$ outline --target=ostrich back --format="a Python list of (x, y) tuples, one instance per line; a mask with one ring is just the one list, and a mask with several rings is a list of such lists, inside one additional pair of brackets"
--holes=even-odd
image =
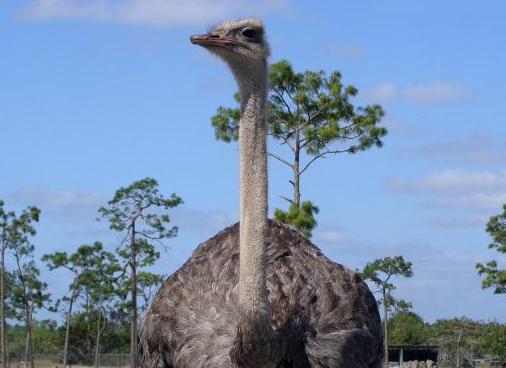
[[(267, 284), (271, 309), (271, 323), (274, 330), (282, 331), (288, 342), (284, 358), (278, 367), (312, 367), (375, 368), (381, 365), (382, 349), (380, 320), (375, 300), (367, 286), (356, 273), (330, 260), (301, 233), (275, 221), (269, 220), (269, 231), (266, 262)], [(234, 367), (229, 356), (236, 339), (239, 316), (238, 293), (239, 247), (239, 225), (235, 224), (219, 233), (198, 247), (184, 265), (168, 278), (156, 294), (146, 313), (141, 334), (142, 368), (223, 368)]]

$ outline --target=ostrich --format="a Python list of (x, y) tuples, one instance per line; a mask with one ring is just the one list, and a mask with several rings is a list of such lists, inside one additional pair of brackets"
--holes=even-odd
[(191, 37), (191, 42), (204, 47), (226, 61), (238, 84), (240, 93), (241, 117), (239, 130), (240, 180), (240, 222), (222, 231), (198, 247), (182, 267), (169, 277), (156, 294), (145, 315), (140, 341), (143, 368), (227, 368), (231, 367), (268, 368), (338, 367), (343, 368), (376, 368), (381, 366), (382, 353), (380, 320), (375, 300), (365, 283), (352, 271), (329, 260), (297, 230), (267, 218), (266, 100), (269, 46), (265, 40), (263, 23), (254, 17), (235, 21), (226, 21), (213, 28), (208, 34)]

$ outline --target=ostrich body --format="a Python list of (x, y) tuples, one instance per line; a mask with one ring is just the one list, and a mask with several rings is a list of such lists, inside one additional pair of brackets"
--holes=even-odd
[(185, 264), (165, 281), (147, 310), (142, 329), (141, 340), (143, 368), (280, 368), (305, 367), (376, 368), (381, 366), (382, 347), (380, 321), (375, 300), (365, 283), (352, 271), (329, 260), (299, 232), (280, 223), (267, 219), (267, 167), (266, 134), (267, 59), (269, 52), (262, 23), (256, 17), (220, 23), (209, 34), (191, 37), (193, 43), (203, 46), (225, 60), (232, 71), (239, 86), (241, 106), (241, 117), (239, 130), (240, 178), (240, 223), (226, 229), (199, 246)]

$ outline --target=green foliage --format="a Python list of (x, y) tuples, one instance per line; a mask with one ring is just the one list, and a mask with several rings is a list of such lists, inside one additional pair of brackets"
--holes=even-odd
[(33, 244), (29, 242), (29, 237), (37, 234), (32, 222), (39, 222), (40, 209), (32, 206), (22, 211), (21, 215), (17, 216), (14, 212), (5, 213), (2, 209), (2, 236), (5, 248), (12, 252), (19, 268), (24, 258), (29, 258), (33, 256), (34, 246)]
[[(328, 75), (323, 71), (313, 71), (307, 70), (301, 73), (296, 73), (288, 61), (282, 60), (270, 66), (269, 75), (268, 109), (267, 116), (268, 134), (288, 149), (288, 155), (283, 157), (271, 151), (269, 155), (289, 167), (292, 172), (294, 192), (293, 199), (288, 201), (298, 207), (304, 206), (300, 199), (300, 178), (316, 160), (340, 153), (355, 153), (366, 150), (374, 146), (379, 147), (383, 145), (382, 138), (387, 134), (387, 130), (379, 125), (386, 112), (378, 104), (355, 107), (350, 100), (358, 94), (356, 87), (343, 85), (339, 71), (333, 71)], [(227, 142), (236, 141), (238, 137), (240, 109), (219, 107), (211, 122), (217, 139)], [(313, 215), (318, 212), (308, 208), (306, 203), (306, 208), (296, 213), (291, 205), (287, 212), (278, 211), (277, 219), (294, 225), (307, 234), (317, 225)], [(239, 103), (239, 94), (235, 93), (235, 100)]]
[[(69, 362), (74, 364), (89, 360), (90, 356), (94, 354), (96, 334), (96, 327), (98, 318), (105, 318), (96, 310), (89, 312), (83, 311), (73, 314), (71, 326), (72, 333), (69, 344)], [(101, 340), (100, 349), (101, 353), (129, 353), (130, 333), (128, 324), (118, 324), (106, 317), (104, 323)], [(64, 335), (63, 328), (60, 334)]]
[(183, 203), (182, 199), (175, 194), (166, 199), (159, 191), (157, 180), (150, 178), (146, 178), (135, 182), (128, 186), (119, 188), (115, 193), (113, 199), (109, 201), (107, 206), (100, 207), (99, 211), (104, 219), (108, 219), (110, 229), (124, 233), (123, 241), (117, 248), (117, 254), (128, 263), (132, 261), (133, 255), (137, 266), (148, 266), (153, 264), (160, 256), (153, 243), (164, 245), (160, 240), (171, 238), (177, 235), (177, 226), (169, 227), (170, 219), (168, 213), (160, 214), (153, 211), (157, 208), (170, 209)]
[(409, 311), (402, 310), (394, 313), (389, 320), (388, 341), (393, 344), (405, 344), (420, 345), (426, 343), (426, 326), (424, 320), (416, 313)]
[(42, 351), (48, 354), (55, 355), (60, 354), (61, 350), (59, 347), (61, 338), (58, 332), (58, 327), (56, 321), (51, 319), (43, 319), (42, 321), (33, 321), (33, 334), (34, 348), (38, 351)]
[[(153, 211), (157, 208), (170, 209), (184, 202), (174, 193), (167, 199), (159, 192), (157, 180), (150, 178), (146, 178), (135, 182), (126, 187), (122, 187), (116, 191), (113, 199), (108, 202), (108, 206), (99, 207), (100, 214), (109, 221), (110, 229), (124, 233), (123, 241), (117, 248), (117, 254), (124, 259), (126, 265), (140, 267), (152, 265), (159, 258), (160, 254), (156, 249), (154, 243), (163, 245), (162, 240), (177, 236), (178, 226), (169, 227), (170, 219), (168, 213), (161, 214)], [(135, 260), (135, 265), (132, 264), (132, 256)]]
[(274, 217), (279, 221), (284, 223), (291, 224), (305, 234), (309, 239), (312, 235), (312, 230), (316, 227), (317, 223), (314, 214), (317, 214), (319, 210), (317, 206), (315, 206), (309, 201), (303, 201), (299, 207), (294, 203), (291, 204), (288, 212), (284, 212), (284, 211), (278, 208), (275, 209)]
[(177, 226), (167, 227), (170, 221), (169, 215), (150, 212), (155, 208), (162, 208), (166, 210), (177, 206), (184, 201), (174, 193), (170, 198), (165, 198), (160, 194), (157, 181), (151, 178), (146, 178), (135, 182), (126, 187), (122, 187), (116, 191), (113, 199), (108, 202), (108, 206), (100, 207), (99, 211), (104, 219), (108, 219), (110, 229), (125, 233), (122, 243), (117, 250), (120, 257), (127, 259), (131, 258), (132, 245), (137, 256), (141, 258), (138, 263), (142, 266), (152, 265), (159, 257), (159, 253), (155, 249), (152, 242), (157, 242), (161, 244), (160, 240), (176, 236), (178, 230)]
[[(506, 358), (506, 324), (495, 321), (485, 322), (476, 321), (465, 317), (438, 320), (432, 324), (425, 323), (415, 312), (397, 312), (392, 315), (389, 324), (389, 340), (395, 344), (434, 344), (440, 347), (439, 357), (443, 366), (455, 366), (458, 357), (467, 359), (482, 358), (486, 355), (497, 356)], [(70, 343), (70, 363), (75, 364), (89, 361), (94, 352), (94, 342), (96, 329), (97, 313), (81, 311), (73, 314), (71, 328), (73, 332)], [(46, 320), (33, 322), (34, 352), (41, 355), (58, 355), (61, 351), (63, 344), (65, 325), (57, 326), (56, 321)], [(101, 342), (101, 353), (128, 353), (129, 347), (129, 328), (128, 323), (116, 318), (114, 313), (106, 315)], [(8, 336), (11, 360), (24, 358), (26, 332), (24, 326), (8, 326)]]
[[(372, 281), (378, 288), (377, 292), (381, 293), (382, 298), (377, 301), (383, 305), (383, 324), (384, 350), (388, 351), (388, 313), (393, 308), (399, 311), (407, 312), (413, 305), (403, 300), (397, 300), (392, 296), (391, 292), (395, 289), (395, 285), (391, 281), (392, 277), (397, 276), (411, 277), (413, 275), (411, 262), (406, 262), (401, 255), (394, 257), (386, 257), (381, 259), (377, 259), (371, 263), (367, 263), (362, 272), (359, 272), (364, 279)], [(388, 367), (388, 354), (384, 354), (384, 365)]]
[(378, 299), (378, 304), (381, 305), (386, 305), (387, 309), (389, 312), (393, 309), (396, 311), (409, 311), (412, 307), (412, 303), (406, 301), (402, 299), (396, 299), (396, 298), (392, 296), (391, 291), (396, 289), (396, 287), (392, 285), (392, 287), (385, 290), (386, 304), (385, 301), (381, 298)]
[(141, 310), (145, 310), (150, 302), (154, 292), (161, 286), (165, 279), (165, 277), (161, 275), (156, 274), (149, 272), (142, 271), (137, 274), (137, 284), (139, 288), (139, 293), (142, 298), (143, 302), (141, 306)]
[(57, 252), (45, 255), (41, 258), (47, 265), (50, 270), (60, 268), (64, 268), (68, 270), (72, 273), (72, 280), (69, 285), (70, 296), (63, 296), (62, 301), (70, 303), (68, 313), (72, 311), (72, 304), (78, 297), (82, 297), (83, 301), (83, 306), (87, 311), (103, 308), (105, 303), (112, 299), (116, 290), (116, 285), (123, 274), (122, 269), (114, 255), (110, 252), (104, 250), (102, 243), (97, 241), (90, 245), (82, 245), (73, 253), (69, 256), (66, 252)]
[[(270, 133), (277, 139), (290, 140), (292, 135), (299, 136), (301, 141), (300, 148), (306, 151), (307, 155), (314, 156), (344, 152), (355, 153), (369, 148), (374, 145), (381, 147), (382, 143), (381, 138), (387, 133), (385, 128), (376, 126), (384, 115), (383, 109), (378, 105), (362, 107), (355, 107), (349, 100), (359, 92), (352, 86), (344, 86), (341, 81), (341, 75), (339, 71), (334, 71), (327, 77), (324, 71), (306, 71), (302, 73), (295, 73), (288, 61), (283, 60), (272, 65), (269, 72), (270, 85), (268, 121)], [(332, 149), (328, 146), (335, 141), (343, 143), (348, 140), (352, 141), (348, 146), (337, 150)]]
[[(71, 328), (73, 332), (70, 339), (69, 356), (69, 363), (74, 364), (83, 363), (92, 364), (91, 358), (94, 353), (96, 333), (96, 326), (98, 314), (94, 312), (89, 313), (82, 311), (73, 314)], [(48, 355), (58, 356), (61, 354), (65, 333), (65, 325), (58, 326), (56, 321), (52, 320), (34, 320), (32, 329), (34, 344), (34, 354), (50, 356)], [(100, 353), (128, 353), (129, 349), (129, 328), (128, 324), (120, 323), (111, 318), (106, 317), (102, 334)], [(26, 340), (26, 331), (24, 326), (18, 325), (8, 326), (7, 333), (9, 344), (9, 350), (11, 361), (24, 360)]]
[(34, 368), (33, 351), (32, 315), (36, 309), (44, 307), (50, 310), (54, 310), (54, 307), (49, 306), (50, 298), (50, 294), (46, 293), (47, 285), (39, 279), (40, 272), (32, 259), (35, 247), (29, 240), (30, 236), (35, 235), (36, 231), (33, 226), (33, 222), (38, 222), (40, 211), (37, 207), (28, 207), (17, 217), (13, 212), (8, 215), (10, 218), (10, 224), (2, 229), (7, 232), (6, 241), (4, 241), (2, 252), (6, 249), (12, 253), (15, 263), (15, 269), (12, 273), (12, 280), (8, 304), (12, 305), (13, 317), (20, 320), (24, 319), (26, 334), (26, 361)]
[[(84, 305), (87, 310), (101, 310), (102, 312), (107, 308), (108, 304), (115, 296), (120, 279), (124, 274), (123, 269), (114, 255), (110, 252), (103, 250), (101, 242), (95, 242), (92, 246), (84, 245), (78, 249), (77, 254), (89, 254), (89, 259), (84, 262), (89, 262), (88, 266), (82, 270), (77, 285), (79, 293), (83, 295)], [(95, 249), (94, 253), (87, 253), (93, 249)]]
[[(495, 294), (501, 294), (506, 293), (506, 269), (499, 269), (496, 260), (491, 260), (484, 265), (481, 263), (477, 263), (476, 265), (479, 275), (486, 275), (482, 282), (482, 289), (492, 288)], [(506, 253), (506, 203), (503, 207), (503, 213), (490, 217), (485, 230), (489, 233), (493, 240), (488, 247), (491, 249), (495, 249), (500, 253)]]
[(13, 272), (5, 271), (4, 276), (4, 301), (9, 301), (4, 304), (4, 314), (6, 319), (16, 319), (19, 312), (13, 304), (12, 299), (13, 301), (13, 291), (15, 280), (15, 276)]
[[(387, 134), (386, 128), (377, 126), (386, 113), (379, 105), (356, 107), (350, 102), (350, 98), (357, 95), (358, 91), (354, 86), (344, 86), (341, 81), (341, 75), (339, 71), (334, 71), (327, 77), (324, 71), (306, 71), (302, 73), (295, 73), (287, 60), (282, 60), (270, 66), (269, 77), (270, 82), (268, 112), (268, 126), (269, 134), (285, 143), (294, 141), (297, 135), (301, 141), (299, 148), (305, 151), (309, 156), (343, 152), (354, 153), (365, 150), (373, 146), (381, 147), (383, 143), (380, 139)], [(217, 139), (230, 142), (238, 139), (238, 130), (240, 114), (240, 109), (219, 107), (217, 113), (212, 119), (212, 124), (215, 130), (215, 135)], [(329, 144), (336, 142), (344, 143), (348, 141), (353, 142), (339, 150), (330, 149)], [(236, 92), (234, 98), (239, 103), (239, 96)]]
[[(12, 252), (16, 264), (16, 268), (12, 273), (12, 286), (10, 298), (10, 302), (15, 312), (14, 317), (18, 319), (29, 318), (26, 314), (27, 308), (31, 314), (35, 309), (44, 307), (52, 311), (55, 307), (49, 306), (50, 294), (45, 292), (47, 285), (39, 279), (40, 271), (32, 259), (35, 248), (33, 244), (29, 242), (29, 237), (37, 234), (32, 222), (39, 221), (40, 210), (35, 207), (29, 207), (17, 218), (13, 212), (11, 223), (8, 229), (8, 240), (6, 244), (8, 249)], [(28, 319), (24, 323), (29, 324)]]
[[(238, 139), (239, 130), (240, 110), (239, 108), (226, 108), (221, 106), (217, 108), (217, 113), (211, 119), (211, 123), (214, 129), (215, 137), (217, 140), (221, 140), (228, 143), (234, 141)], [(234, 98), (238, 104), (240, 99), (239, 93), (234, 93)]]
[(9, 237), (10, 228), (12, 221), (15, 217), (14, 212), (6, 212), (4, 208), (4, 201), (0, 199), (0, 245), (2, 252), (6, 249), (6, 247)]
[(405, 310), (411, 308), (411, 304), (401, 300), (396, 300), (391, 295), (391, 291), (396, 289), (395, 285), (391, 281), (393, 276), (413, 277), (412, 267), (412, 263), (405, 261), (402, 256), (396, 256), (394, 257), (386, 257), (382, 259), (377, 259), (373, 262), (367, 263), (360, 275), (366, 280), (370, 280), (377, 286), (379, 291), (384, 295), (384, 298), (379, 300), (380, 303), (383, 303), (388, 311), (392, 307), (402, 310)]
[[(411, 309), (413, 308), (412, 303), (401, 299), (397, 299), (399, 300), (395, 300), (393, 303), (389, 303), (389, 305), (394, 305), (397, 311), (402, 312), (407, 312)], [(388, 295), (392, 298), (390, 294)]]
[[(46, 254), (41, 259), (46, 263), (50, 271), (59, 268), (64, 268), (72, 273), (72, 280), (69, 285), (69, 289), (74, 297), (78, 296), (79, 292), (89, 280), (100, 281), (106, 267), (114, 267), (116, 271), (120, 269), (113, 254), (103, 250), (103, 245), (98, 241), (90, 245), (82, 245), (73, 253), (69, 256), (66, 252), (58, 252)], [(108, 287), (104, 283), (103, 288)], [(104, 263), (108, 260), (108, 264)], [(70, 299), (67, 296), (66, 300)]]
[(104, 339), (100, 338), (107, 326), (107, 317), (117, 306), (117, 295), (119, 284), (125, 273), (113, 254), (102, 250), (102, 245), (97, 242), (93, 245), (97, 248), (92, 266), (84, 271), (79, 283), (79, 291), (82, 296), (85, 315), (88, 322), (88, 327), (87, 332), (91, 330), (90, 325), (94, 323), (93, 334), (93, 346), (98, 354), (103, 349)]
[(429, 343), (439, 346), (439, 358), (442, 366), (461, 366), (463, 359), (471, 360), (488, 353), (485, 348), (484, 339), (485, 337), (484, 324), (466, 317), (458, 317), (450, 319), (440, 319), (428, 327), (427, 338)]
[[(117, 231), (122, 233), (123, 239), (117, 248), (117, 253), (123, 261), (124, 270), (130, 267), (130, 315), (131, 333), (130, 337), (131, 345), (130, 352), (131, 362), (134, 366), (137, 359), (137, 314), (138, 310), (137, 299), (139, 284), (137, 273), (139, 267), (152, 265), (159, 258), (160, 254), (155, 248), (155, 244), (164, 245), (162, 240), (176, 236), (179, 229), (175, 226), (169, 227), (170, 219), (169, 214), (161, 213), (160, 209), (168, 210), (177, 206), (184, 201), (174, 193), (167, 199), (159, 192), (157, 180), (150, 178), (146, 178), (135, 182), (128, 186), (119, 188), (116, 192), (112, 200), (108, 201), (108, 205), (98, 209), (102, 216), (108, 220), (110, 229)], [(126, 287), (119, 291), (125, 297), (129, 294)]]
[(497, 356), (501, 357), (503, 361), (506, 361), (506, 324), (501, 324), (495, 321), (494, 322), (490, 322), (484, 325), (484, 330), (482, 334), (484, 341), (484, 348), (487, 353), (493, 356)]
[[(55, 355), (60, 355), (61, 338), (60, 329), (57, 325), (56, 321), (49, 319), (45, 319), (40, 321), (34, 320), (33, 323), (32, 330), (34, 350), (36, 354)], [(24, 357), (26, 345), (26, 330), (25, 326), (19, 325), (14, 325), (12, 326), (7, 326), (7, 335), (9, 343), (9, 354), (11, 361), (20, 360), (24, 360)]]
[[(158, 289), (165, 280), (164, 276), (144, 271), (139, 271), (136, 276), (137, 291), (140, 298), (140, 302), (138, 306), (142, 313), (144, 312), (150, 302), (154, 292)], [(131, 301), (128, 298), (131, 288), (132, 278), (124, 278), (118, 286), (116, 293), (119, 299), (115, 306), (116, 309), (119, 313), (120, 309), (124, 313), (132, 307)]]
[(13, 277), (12, 291), (8, 303), (10, 303), (14, 311), (13, 316), (14, 318), (19, 320), (26, 319), (26, 306), (32, 314), (36, 309), (45, 308), (51, 311), (54, 311), (54, 307), (50, 305), (51, 299), (51, 294), (46, 292), (47, 287), (47, 283), (43, 282), (39, 279), (40, 275), (40, 271), (35, 264), (34, 261), (29, 261), (20, 265), (19, 269), (13, 272), (14, 279)]
[(388, 286), (392, 286), (388, 282), (392, 276), (400, 276), (409, 277), (413, 276), (412, 267), (412, 262), (406, 262), (402, 256), (396, 256), (394, 257), (386, 257), (382, 259), (377, 259), (373, 262), (366, 265), (362, 273), (363, 277), (371, 280), (379, 286), (383, 285)]

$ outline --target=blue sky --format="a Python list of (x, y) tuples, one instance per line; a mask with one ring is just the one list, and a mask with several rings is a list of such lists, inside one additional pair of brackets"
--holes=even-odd
[[(95, 222), (97, 208), (111, 198), (117, 188), (147, 176), (156, 178), (165, 194), (176, 192), (186, 203), (172, 212), (173, 221), (180, 227), (180, 235), (166, 244), (171, 247), (153, 269), (168, 275), (184, 262), (198, 244), (238, 218), (237, 146), (214, 141), (210, 120), (218, 105), (233, 105), (234, 80), (222, 62), (189, 43), (189, 34), (200, 33), (221, 19), (256, 14), (265, 21), (272, 48), (272, 61), (288, 59), (296, 69), (341, 70), (343, 81), (360, 89), (356, 104), (380, 103), (388, 113), (383, 123), (389, 130), (384, 148), (330, 158), (314, 165), (302, 183), (303, 196), (320, 206), (319, 225), (312, 240), (333, 260), (355, 269), (376, 258), (401, 254), (414, 264), (414, 278), (399, 280), (395, 296), (413, 301), (414, 309), (430, 322), (438, 318), (466, 315), (473, 318), (506, 320), (505, 298), (481, 290), (474, 264), (496, 258), (504, 268), (506, 259), (486, 248), (489, 239), (483, 228), (489, 215), (499, 213), (506, 200), (506, 122), (503, 115), (506, 55), (504, 44), (506, 3), (497, 1), (347, 1), (151, 0), (6, 0), (0, 6), (0, 138), (0, 196), (9, 208), (20, 210), (27, 205), (37, 205), (43, 210), (35, 242), (38, 257), (47, 252), (75, 249), (79, 245), (101, 239), (112, 250), (117, 239), (102, 222)], [(270, 209), (285, 205), (278, 196), (290, 194), (289, 172), (277, 162), (270, 162)], [(44, 271), (43, 275), (56, 297), (66, 293), (65, 273)]]

